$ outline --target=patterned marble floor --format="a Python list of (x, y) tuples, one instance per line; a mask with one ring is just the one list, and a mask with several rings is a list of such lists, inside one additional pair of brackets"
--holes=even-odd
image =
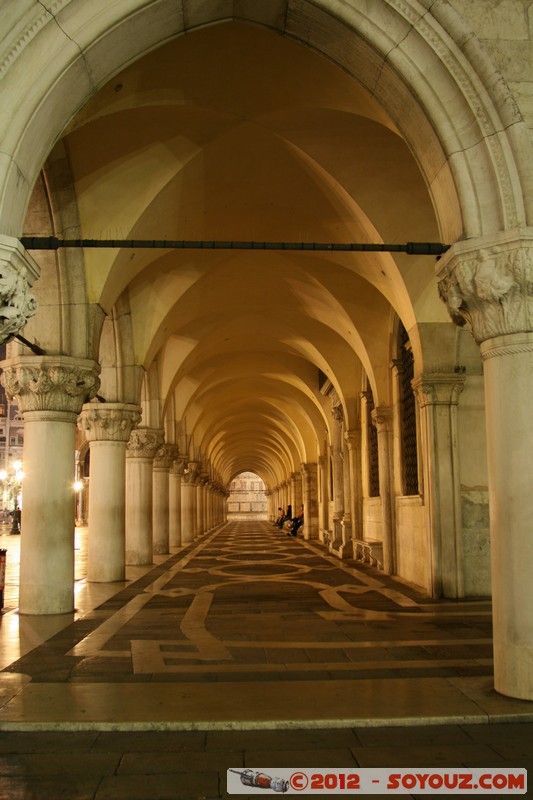
[(199, 681), (262, 679), (272, 680), (426, 676), (491, 675), (492, 667), (490, 605), (489, 601), (434, 603), (412, 589), (385, 578), (377, 572), (329, 557), (324, 549), (287, 536), (267, 523), (237, 522), (177, 554), (7, 668), (30, 676), (33, 681), (92, 682), (106, 680), (111, 673), (116, 681), (176, 680)]
[[(34, 647), (5, 650), (0, 677), (0, 727), (9, 723), (182, 725), (192, 727), (200, 720), (208, 724), (315, 724), (318, 720), (333, 725), (353, 719), (405, 722), (410, 720), (485, 721), (489, 718), (533, 718), (532, 704), (495, 696), (492, 687), (491, 609), (489, 600), (433, 602), (416, 590), (366, 567), (332, 558), (322, 546), (289, 537), (268, 523), (234, 522), (134, 574), (123, 584), (93, 588), (100, 600), (55, 623), (45, 641), (37, 641)], [(14, 611), (3, 616), (0, 636), (15, 622)], [(90, 591), (82, 579), (77, 589)]]

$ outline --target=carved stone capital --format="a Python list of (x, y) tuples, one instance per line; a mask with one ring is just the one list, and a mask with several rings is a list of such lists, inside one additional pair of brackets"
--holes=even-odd
[(119, 403), (92, 403), (85, 404), (78, 418), (78, 428), (84, 432), (87, 441), (105, 441), (128, 442), (131, 432), (139, 423), (141, 419), (141, 407), (136, 405)]
[(178, 456), (174, 459), (173, 464), (171, 468), (171, 473), (180, 477), (182, 477), (184, 473), (185, 468), (188, 462), (186, 457), (181, 457), (178, 452)]
[(172, 459), (173, 463), (179, 456), (179, 447), (177, 444), (167, 443), (165, 446), (168, 456)]
[(342, 424), (344, 420), (344, 414), (342, 405), (336, 393), (332, 393), (331, 400), (332, 403), (331, 414), (333, 418), (337, 423)]
[(462, 373), (434, 373), (430, 374), (424, 374), (414, 379), (411, 384), (421, 408), (430, 405), (457, 405), (459, 396), (463, 390), (465, 382), (465, 375)]
[(491, 238), (468, 240), (455, 244), (441, 257), (437, 270), (439, 293), (455, 323), (469, 329), (477, 343), (502, 335), (533, 331), (533, 229), (521, 231), (504, 232)]
[(53, 356), (31, 357), (21, 356), (16, 358), (4, 361), (2, 365), (3, 371), (0, 379), (9, 399), (15, 400), (21, 413), (37, 411), (58, 411), (79, 414), (83, 405), (93, 398), (98, 391), (100, 384), (98, 375), (99, 367), (95, 362), (63, 356)]
[(186, 484), (195, 484), (199, 474), (201, 465), (200, 462), (188, 461), (187, 466), (184, 472), (183, 479)]
[(372, 424), (374, 425), (379, 433), (387, 432), (392, 429), (393, 415), (393, 410), (389, 407), (380, 406), (374, 409), (371, 413)]
[(138, 428), (131, 432), (130, 440), (127, 445), (126, 454), (127, 458), (140, 458), (153, 459), (158, 451), (162, 447), (164, 440), (164, 433), (161, 429)]
[(301, 463), (301, 475), (304, 481), (308, 482), (316, 475), (318, 466), (317, 464), (313, 463), (305, 462), (307, 463)]
[(158, 449), (155, 455), (154, 460), (154, 469), (166, 470), (170, 470), (173, 464), (174, 460), (171, 449), (168, 445), (164, 444), (163, 446)]
[(349, 451), (356, 451), (360, 447), (361, 439), (361, 434), (360, 430), (356, 430), (352, 429), (345, 432), (344, 434), (344, 438)]
[(39, 268), (35, 262), (17, 239), (0, 235), (0, 344), (4, 343), (19, 333), (26, 324), (28, 319), (35, 314), (37, 306), (35, 298), (29, 290), (39, 275)]

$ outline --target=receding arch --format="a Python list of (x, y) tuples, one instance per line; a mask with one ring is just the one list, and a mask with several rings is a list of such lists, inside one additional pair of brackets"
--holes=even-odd
[[(364, 7), (338, 6), (335, 15), (321, 3), (298, 2), (298, 14), (289, 1), (280, 15), (278, 3), (266, 3), (260, 23), (316, 49), (356, 78), (383, 106), (409, 142), (432, 193), (443, 237), (452, 240), (460, 237), (459, 219), (467, 236), (527, 223), (522, 182), (529, 176), (529, 168), (516, 159), (521, 145), (528, 133), (507, 87), (459, 15), (450, 6), (435, 6), (429, 14), (412, 0), (378, 0)], [(22, 99), (13, 93), (13, 106), (5, 109), (4, 155), (0, 164), (0, 223), (5, 234), (20, 234), (30, 194), (40, 169), (57, 138), (80, 108), (117, 72), (163, 42), (199, 27), (221, 22), (217, 3), (204, 3), (200, 12), (191, 1), (182, 4), (183, 12), (170, 1), (124, 3), (110, 11), (103, 0), (87, 3), (71, 0), (60, 5), (56, 18), (40, 5), (33, 9), (33, 18), (25, 20), (24, 32), (15, 24), (9, 31), (0, 72), (9, 88), (17, 81), (19, 72), (31, 58), (32, 66), (27, 72), (38, 76)], [(257, 15), (244, 5), (236, 16), (257, 24)], [(426, 65), (431, 64), (431, 85), (427, 78)], [(40, 48), (40, 41), (46, 37), (47, 48)], [(68, 15), (65, 30), (61, 24), (64, 15)], [(481, 201), (489, 193), (492, 204)]]

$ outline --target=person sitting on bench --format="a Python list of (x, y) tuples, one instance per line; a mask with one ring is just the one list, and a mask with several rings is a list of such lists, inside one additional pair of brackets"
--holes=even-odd
[(292, 522), (290, 532), (286, 535), (296, 536), (299, 529), (303, 524), (304, 520), (304, 507), (302, 504), (300, 513), (292, 519)]

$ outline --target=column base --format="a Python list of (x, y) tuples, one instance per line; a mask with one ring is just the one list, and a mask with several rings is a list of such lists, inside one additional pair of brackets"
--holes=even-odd
[(494, 641), (494, 658), (495, 690), (503, 695), (518, 699), (533, 701), (533, 646), (518, 646), (506, 643), (499, 645)]
[(48, 585), (29, 585), (26, 583), (23, 589), (21, 584), (19, 611), (19, 615), (43, 615), (70, 614), (74, 612), (74, 599), (73, 592), (70, 588), (64, 592), (58, 592), (57, 587)]
[(126, 551), (125, 560), (125, 564), (128, 566), (149, 566), (153, 564), (152, 558), (141, 554), (135, 551)]

